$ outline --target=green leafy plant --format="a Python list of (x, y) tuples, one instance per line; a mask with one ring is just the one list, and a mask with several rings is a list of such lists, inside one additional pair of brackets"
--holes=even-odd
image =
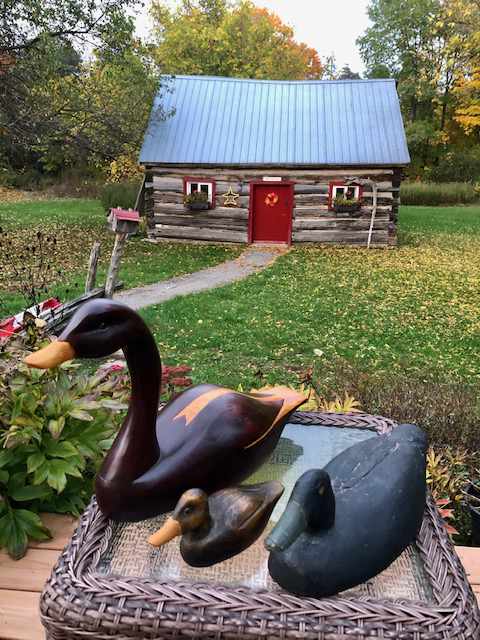
[(350, 207), (359, 206), (361, 201), (357, 198), (352, 198), (350, 199), (342, 197), (337, 197), (333, 199), (334, 206), (352, 206)]
[(337, 395), (332, 401), (324, 398), (319, 398), (317, 395), (318, 401), (318, 409), (322, 411), (341, 413), (359, 413), (362, 411), (360, 402), (346, 392), (342, 398)]
[(188, 205), (190, 204), (201, 203), (208, 204), (208, 193), (201, 191), (194, 191), (184, 197), (184, 203)]
[(466, 451), (462, 449), (454, 449), (449, 447), (445, 447), (441, 450), (436, 450), (431, 446), (427, 453), (427, 482), (435, 499), (449, 499), (447, 501), (460, 502), (462, 498), (462, 492), (468, 480), (468, 467), (467, 465), (468, 455)]
[(44, 371), (29, 368), (18, 362), (22, 349), (13, 343), (0, 354), (0, 431), (0, 547), (5, 547), (11, 557), (17, 559), (25, 554), (29, 538), (40, 540), (48, 538), (49, 533), (42, 523), (39, 512), (50, 511), (79, 515), (89, 499), (93, 489), (93, 478), (105, 452), (110, 446), (117, 427), (116, 414), (126, 408), (127, 385), (125, 375), (103, 367), (94, 375), (79, 372), (77, 364), (67, 363), (56, 369)]
[(355, 212), (360, 210), (361, 204), (361, 200), (358, 198), (347, 198), (339, 196), (333, 199), (333, 209), (337, 212)]
[(450, 447), (445, 447), (441, 450), (436, 450), (431, 446), (426, 455), (427, 467), (426, 474), (427, 482), (440, 513), (445, 521), (445, 527), (450, 535), (458, 535), (459, 531), (451, 524), (455, 520), (468, 478), (468, 452), (462, 449), (454, 449)]

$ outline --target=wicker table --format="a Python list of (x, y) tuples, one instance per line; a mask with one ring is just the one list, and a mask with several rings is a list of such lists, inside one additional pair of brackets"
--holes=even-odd
[[(423, 524), (416, 542), (385, 572), (367, 584), (329, 599), (300, 598), (287, 593), (272, 582), (266, 570), (266, 555), (261, 540), (244, 553), (209, 570), (192, 570), (178, 559), (178, 543), (172, 542), (160, 550), (152, 550), (145, 542), (148, 533), (157, 527), (160, 519), (122, 525), (113, 524), (103, 517), (93, 499), (85, 513), (71, 541), (62, 554), (41, 596), (42, 620), (50, 640), (80, 639), (175, 638), (249, 639), (264, 638), (335, 640), (362, 640), (369, 638), (404, 640), (477, 640), (480, 636), (480, 615), (464, 571), (432, 499), (428, 497)], [(291, 470), (292, 460), (297, 475), (299, 462), (311, 467), (312, 447), (299, 445), (296, 441), (297, 432), (308, 440), (313, 434), (312, 427), (330, 427), (315, 430), (323, 437), (322, 449), (329, 448), (328, 439), (334, 432), (340, 434), (343, 448), (353, 441), (391, 430), (396, 425), (388, 419), (360, 414), (298, 413), (294, 415), (277, 448), (275, 461), (265, 466), (267, 478), (269, 469)]]

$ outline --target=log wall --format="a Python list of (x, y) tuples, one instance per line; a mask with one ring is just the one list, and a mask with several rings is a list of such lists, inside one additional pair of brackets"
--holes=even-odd
[[(294, 192), (295, 196), (292, 225), (292, 243), (303, 242), (366, 245), (372, 209), (373, 195), (371, 187), (364, 187), (361, 216), (353, 218), (346, 214), (338, 215), (328, 209), (329, 182), (355, 178), (369, 178), (376, 181), (378, 190), (377, 210), (371, 244), (378, 247), (396, 244), (396, 226), (401, 176), (401, 168), (382, 168), (294, 169), (209, 168), (162, 167), (146, 167), (145, 208), (150, 238), (202, 240), (244, 243), (248, 241), (249, 198), (251, 180), (261, 180), (265, 176), (280, 176), (295, 183)], [(183, 176), (193, 176), (216, 179), (216, 208), (206, 211), (190, 211), (183, 206)], [(237, 207), (223, 207), (223, 195), (230, 187), (240, 195)]]

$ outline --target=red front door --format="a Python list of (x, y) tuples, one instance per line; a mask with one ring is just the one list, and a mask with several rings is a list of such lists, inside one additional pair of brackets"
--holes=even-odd
[(250, 183), (250, 242), (267, 242), (290, 243), (291, 239), (291, 227), (293, 203), (293, 185), (289, 183)]

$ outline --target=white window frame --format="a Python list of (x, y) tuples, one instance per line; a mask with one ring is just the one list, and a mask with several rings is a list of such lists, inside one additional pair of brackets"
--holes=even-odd
[(358, 185), (349, 185), (346, 184), (342, 185), (332, 185), (332, 202), (334, 201), (336, 197), (341, 197), (345, 197), (343, 193), (342, 196), (338, 196), (337, 194), (337, 190), (342, 189), (342, 190), (349, 189), (354, 189), (354, 199), (358, 199), (360, 195), (360, 186)]
[(199, 186), (195, 191), (200, 191), (202, 186), (206, 186), (208, 189), (208, 200), (209, 204), (213, 204), (213, 182), (206, 182), (191, 180), (187, 180), (185, 187), (186, 195), (190, 195), (192, 192), (192, 185), (195, 184)]

